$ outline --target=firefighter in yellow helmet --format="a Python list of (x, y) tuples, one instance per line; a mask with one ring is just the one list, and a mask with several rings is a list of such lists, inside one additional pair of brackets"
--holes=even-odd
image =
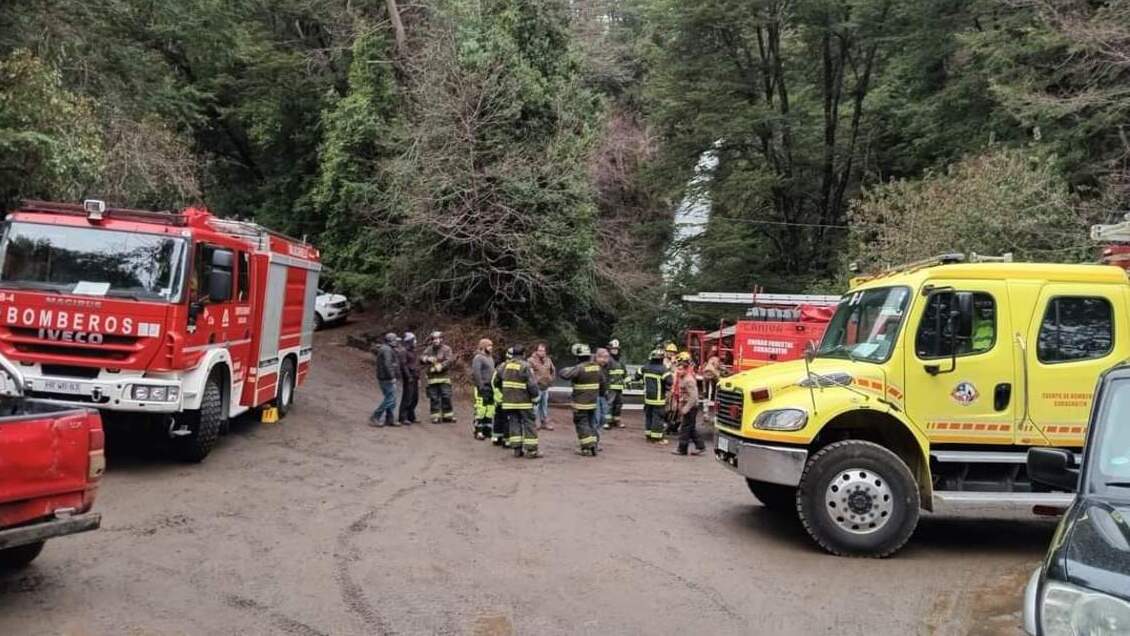
[(676, 365), (676, 358), (678, 351), (677, 346), (673, 343), (668, 342), (664, 347), (663, 364), (668, 371), (673, 371)]
[(604, 391), (606, 384), (600, 366), (592, 361), (592, 352), (587, 344), (576, 344), (570, 349), (578, 362), (573, 366), (561, 369), (558, 374), (560, 378), (571, 381), (572, 385), (572, 396), (573, 418), (579, 445), (577, 453), (583, 455), (590, 455), (595, 457), (599, 449), (595, 418), (599, 395)]
[(516, 457), (524, 456), (531, 458), (539, 457), (538, 439), (535, 427), (534, 407), (539, 395), (539, 390), (529, 365), (524, 356), (524, 346), (516, 345), (511, 348), (513, 357), (501, 365), (501, 370), (496, 379), (496, 386), (500, 385), (502, 393), (502, 407), (507, 414), (509, 423), (508, 442)]

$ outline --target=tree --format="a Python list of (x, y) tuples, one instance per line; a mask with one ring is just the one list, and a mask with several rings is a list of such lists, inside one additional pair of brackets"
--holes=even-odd
[(60, 74), (24, 49), (0, 59), (0, 185), (0, 209), (9, 206), (19, 198), (79, 198), (88, 193), (100, 178), (104, 149), (92, 102), (65, 89)]
[(942, 253), (956, 252), (998, 255), (1011, 252), (1018, 261), (1083, 262), (1092, 260), (1096, 246), (1089, 240), (1089, 227), (1095, 220), (1092, 210), (1082, 207), (1055, 166), (1056, 158), (1022, 149), (996, 149), (985, 154), (969, 157), (942, 171), (931, 171), (919, 180), (896, 180), (868, 189), (852, 207), (850, 215), (852, 230), (847, 260), (855, 262), (868, 272)]

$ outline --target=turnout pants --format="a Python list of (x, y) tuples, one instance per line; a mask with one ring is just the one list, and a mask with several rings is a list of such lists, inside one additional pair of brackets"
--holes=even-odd
[(477, 437), (485, 438), (491, 436), (496, 407), (494, 403), (493, 389), (488, 389), (485, 391), (480, 387), (475, 387), (474, 392), (474, 417), (475, 421), (474, 426), (474, 432)]
[(496, 406), (495, 412), (492, 421), (493, 426), (491, 435), (493, 443), (504, 446), (508, 445), (508, 437), (510, 412), (505, 410), (500, 406)]
[(402, 392), (398, 418), (400, 423), (415, 423), (417, 419), (416, 412), (419, 399), (419, 383), (418, 379), (414, 380), (410, 379), (405, 381), (402, 388)]
[(686, 454), (690, 445), (692, 442), (699, 451), (705, 450), (705, 445), (697, 429), (697, 423), (698, 407), (692, 409), (682, 417), (678, 447), (678, 452)]
[(661, 405), (645, 405), (644, 409), (645, 419), (645, 436), (647, 440), (652, 442), (664, 439), (666, 427), (665, 411), (665, 407)]
[(596, 413), (594, 408), (590, 410), (574, 410), (573, 419), (579, 444), (579, 448), (583, 451), (595, 448), (599, 439), (597, 435), (595, 423), (596, 419)]
[(436, 423), (443, 421), (449, 422), (454, 421), (454, 412), (452, 404), (452, 387), (450, 382), (437, 382), (428, 384), (427, 391), (429, 402), (431, 422)]
[(538, 439), (536, 431), (534, 409), (516, 409), (508, 411), (509, 428), (507, 441), (509, 447), (516, 449), (520, 448), (526, 453), (536, 453), (538, 449)]
[(611, 427), (622, 427), (621, 417), (623, 404), (622, 392), (618, 390), (609, 390), (606, 398), (608, 403), (609, 409), (608, 415), (606, 423)]

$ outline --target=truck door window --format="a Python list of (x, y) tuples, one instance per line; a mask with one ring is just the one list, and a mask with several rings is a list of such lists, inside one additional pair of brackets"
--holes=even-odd
[(246, 303), (249, 298), (249, 268), (250, 270), (249, 255), (245, 252), (240, 252), (238, 260), (238, 276), (237, 301), (241, 303)]
[[(193, 302), (212, 303), (225, 302), (231, 300), (230, 293), (228, 298), (211, 298), (208, 294), (209, 277), (213, 269), (214, 258), (217, 252), (226, 252), (230, 254), (231, 250), (206, 244), (197, 244), (194, 257), (193, 272), (191, 287), (191, 297)], [(230, 291), (230, 278), (228, 283)]]
[(1059, 297), (1050, 300), (1045, 311), (1038, 336), (1037, 352), (1039, 361), (1043, 363), (1058, 363), (1105, 357), (1113, 348), (1113, 316), (1110, 302), (1104, 298), (1090, 297)]
[[(946, 291), (932, 294), (927, 301), (916, 336), (916, 354), (921, 359), (948, 358), (955, 354), (959, 356), (983, 353), (992, 349), (996, 341), (997, 321), (995, 302), (990, 294), (979, 292), (973, 294), (973, 314), (970, 318), (973, 329), (971, 337), (959, 335), (955, 341), (950, 330), (954, 324), (961, 324), (962, 320), (950, 321), (952, 311), (960, 311), (955, 292)], [(957, 351), (952, 350), (955, 342)]]

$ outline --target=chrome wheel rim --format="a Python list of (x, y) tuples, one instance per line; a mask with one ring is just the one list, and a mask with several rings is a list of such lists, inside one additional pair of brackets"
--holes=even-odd
[(894, 506), (894, 498), (886, 479), (874, 471), (862, 468), (852, 468), (841, 472), (829, 482), (825, 495), (825, 509), (832, 521), (841, 529), (852, 534), (863, 535), (875, 532), (883, 528), (890, 520)]

